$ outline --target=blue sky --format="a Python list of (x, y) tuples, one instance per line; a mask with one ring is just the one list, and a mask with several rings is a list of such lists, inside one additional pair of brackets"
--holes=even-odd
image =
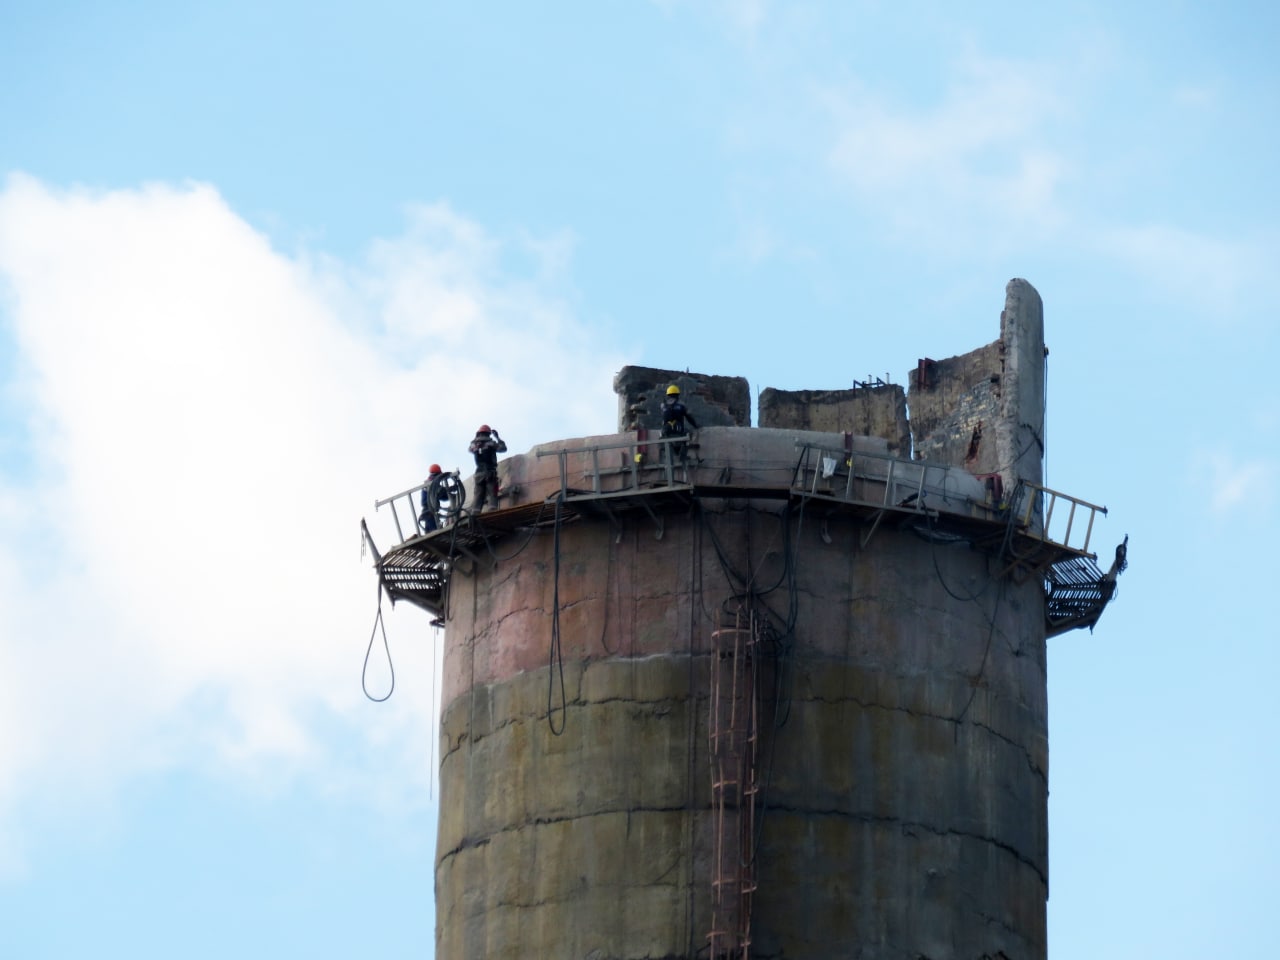
[(1044, 297), (1049, 355), (1048, 483), (1111, 509), (1096, 537), (1103, 553), (1129, 533), (1131, 566), (1099, 627), (1050, 640), (1050, 956), (1093, 960), (1271, 955), (1270, 895), (1277, 856), (1277, 630), (1269, 607), (1280, 461), (1275, 281), (1280, 255), (1278, 9), (1257, 3), (989, 4), (639, 0), (555, 3), (16, 3), (0, 9), (0, 956), (16, 958), (433, 955), (435, 634), (420, 610), (385, 611), (397, 688), (383, 705), (364, 699), (360, 670), (376, 609), (374, 576), (359, 544), (359, 517), (391, 536), (373, 501), (419, 482), (429, 462), (463, 467), (467, 437), (483, 419), (520, 451), (552, 438), (610, 431), (617, 412), (610, 378), (626, 362), (748, 377), (752, 387), (836, 389), (875, 375), (903, 382), (918, 358), (953, 356), (995, 339), (1006, 280), (1025, 276)]

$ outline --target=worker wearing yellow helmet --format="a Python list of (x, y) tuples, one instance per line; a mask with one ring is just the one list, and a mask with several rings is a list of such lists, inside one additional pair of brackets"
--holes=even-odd
[(686, 462), (688, 430), (687, 424), (697, 430), (698, 423), (680, 399), (681, 392), (678, 385), (672, 383), (667, 389), (661, 410), (662, 422), (661, 437), (666, 438), (677, 438), (677, 442), (670, 445), (673, 453), (677, 453), (683, 466)]
[(696, 420), (680, 400), (681, 392), (678, 385), (672, 384), (666, 389), (666, 397), (661, 408), (662, 420), (662, 437), (682, 437), (687, 435), (686, 422), (695, 429), (699, 428)]

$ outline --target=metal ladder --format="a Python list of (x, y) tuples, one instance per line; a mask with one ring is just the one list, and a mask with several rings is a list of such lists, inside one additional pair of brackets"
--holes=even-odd
[(755, 865), (755, 803), (758, 790), (757, 758), (759, 702), (757, 680), (759, 638), (754, 617), (740, 609), (722, 628), (712, 633), (709, 734), (712, 775), (713, 854), (711, 931), (708, 935), (711, 959), (732, 958), (750, 960), (752, 896), (756, 888)]

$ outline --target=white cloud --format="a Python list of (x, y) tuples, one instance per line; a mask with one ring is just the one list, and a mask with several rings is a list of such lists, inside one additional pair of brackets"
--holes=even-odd
[(1134, 227), (1119, 226), (1099, 231), (1097, 242), (1102, 253), (1128, 265), (1130, 269), (1171, 302), (1192, 305), (1214, 317), (1219, 322), (1233, 325), (1261, 323), (1270, 329), (1270, 314), (1261, 317), (1247, 313), (1258, 300), (1258, 293), (1268, 285), (1280, 248), (1277, 237), (1254, 234), (1224, 238), (1171, 225), (1148, 224)]
[[(749, 40), (753, 40), (768, 17), (772, 3), (768, 0), (717, 0), (709, 8), (710, 12), (724, 20), (732, 30)], [(698, 4), (689, 0), (649, 0), (669, 17), (681, 7), (697, 8)]]
[(1214, 84), (1182, 84), (1175, 87), (1172, 93), (1172, 101), (1176, 106), (1184, 108), (1190, 112), (1198, 113), (1210, 108), (1216, 108), (1221, 100), (1220, 93)]
[[(1177, 217), (1195, 216), (1197, 183), (1186, 176), (1180, 193), (1162, 199), (1174, 220), (1154, 223), (1128, 205), (1125, 193), (1142, 193), (1149, 188), (1133, 165), (1149, 163), (1149, 136), (1111, 142), (1101, 98), (1118, 79), (1117, 57), (1106, 40), (1093, 37), (1076, 48), (1074, 62), (1003, 60), (969, 52), (946, 69), (941, 93), (922, 106), (887, 98), (862, 81), (826, 85), (820, 94), (833, 128), (828, 163), (835, 182), (851, 192), (860, 207), (916, 246), (967, 254), (975, 250), (1021, 257), (1051, 242), (1055, 251), (1101, 256), (1171, 301), (1216, 314), (1246, 313), (1273, 271), (1280, 243), (1274, 230), (1200, 229), (1178, 224)], [(1185, 85), (1171, 92), (1181, 116), (1213, 106), (1217, 99), (1212, 89)], [(1182, 148), (1169, 142), (1148, 177), (1156, 181), (1181, 168)], [(1117, 192), (1117, 178), (1130, 186)]]
[(1259, 457), (1248, 458), (1240, 457), (1223, 450), (1204, 450), (1190, 461), (1197, 466), (1199, 483), (1205, 490), (1205, 500), (1214, 514), (1225, 514), (1244, 506), (1256, 514), (1259, 509), (1274, 506), (1276, 482), (1280, 477), (1280, 466), (1275, 459)]
[(752, 41), (756, 39), (769, 14), (770, 6), (769, 0), (722, 0), (721, 10), (735, 31)]
[[(554, 284), (570, 248), (563, 237), (534, 242), (498, 238), (441, 204), (413, 210), (405, 236), (377, 241), (363, 264), (281, 255), (205, 185), (160, 185), (106, 192), (56, 190), (27, 177), (12, 177), (0, 194), (0, 274), (19, 372), (13, 411), (34, 453), (30, 479), (0, 478), (0, 787), (0, 863), (18, 831), (16, 816), (54, 786), (89, 803), (137, 772), (186, 764), (256, 777), (303, 769), (341, 789), (344, 772), (317, 726), (335, 724), (378, 749), (415, 769), (422, 765), (432, 640), (425, 614), (394, 616), (390, 630), (400, 689), (387, 705), (371, 709), (360, 694), (360, 667), (375, 609), (371, 561), (360, 558), (359, 517), (388, 535), (387, 517), (373, 517), (372, 500), (416, 484), (432, 459), (466, 469), (465, 446), (480, 419), (500, 426), (514, 453), (553, 437), (612, 430), (616, 412), (610, 377), (624, 360), (605, 351), (566, 306)], [(515, 272), (512, 257), (534, 266)]]
[(1041, 231), (1058, 227), (1063, 218), (1058, 192), (1073, 172), (1065, 155), (1049, 146), (1048, 130), (1068, 109), (1055, 89), (1052, 73), (1047, 67), (968, 54), (955, 65), (944, 94), (927, 109), (889, 102), (862, 85), (829, 86), (822, 96), (835, 127), (828, 159), (833, 175), (865, 203), (872, 205), (902, 230), (943, 243), (970, 244), (974, 222), (984, 225), (984, 237), (999, 236), (1000, 228)]

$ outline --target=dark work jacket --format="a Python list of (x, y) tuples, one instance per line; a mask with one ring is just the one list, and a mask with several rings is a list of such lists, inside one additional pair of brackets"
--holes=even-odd
[(477, 475), (486, 476), (496, 473), (497, 463), (497, 454), (507, 452), (507, 447), (504, 441), (500, 440), (495, 441), (490, 437), (476, 437), (469, 446), (469, 451), (474, 455)]
[(697, 430), (698, 426), (695, 418), (688, 411), (684, 404), (678, 400), (668, 400), (663, 402), (662, 411), (662, 437), (686, 436), (685, 420)]

